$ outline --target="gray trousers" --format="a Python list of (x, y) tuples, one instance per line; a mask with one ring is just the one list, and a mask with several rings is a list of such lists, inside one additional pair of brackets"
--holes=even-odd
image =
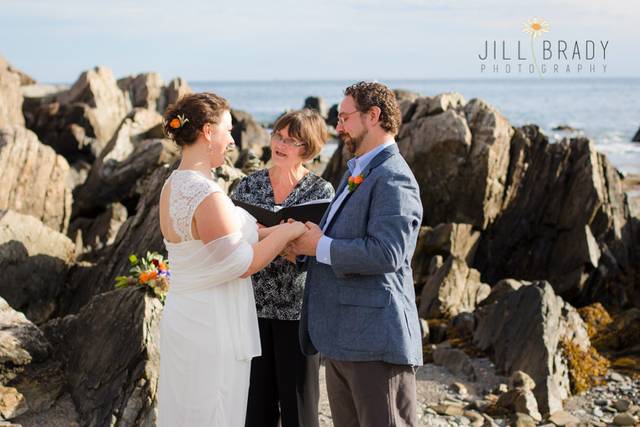
[(333, 360), (325, 357), (326, 381), (330, 407), (335, 427), (391, 427), (418, 426), (415, 369), (409, 365), (397, 365), (379, 361), (365, 362), (353, 362)]

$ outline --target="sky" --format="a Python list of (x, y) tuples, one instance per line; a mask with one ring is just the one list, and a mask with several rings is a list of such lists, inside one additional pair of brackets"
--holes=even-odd
[[(597, 65), (598, 71), (589, 75), (597, 78), (640, 77), (640, 0), (370, 0), (239, 0), (223, 2), (216, 0), (137, 0), (96, 1), (92, 0), (0, 0), (0, 55), (42, 83), (71, 83), (85, 70), (100, 64), (109, 67), (117, 78), (155, 70), (166, 80), (180, 75), (190, 81), (233, 80), (289, 80), (475, 78), (505, 77), (505, 62), (501, 58), (487, 65), (500, 67), (498, 73), (481, 72), (479, 56), (486, 41), (505, 42), (508, 57), (513, 56), (519, 40), (523, 51), (529, 52), (531, 40), (521, 29), (527, 20), (538, 17), (549, 23), (550, 32), (543, 36), (555, 46), (560, 38), (572, 45), (577, 41), (581, 50), (585, 40), (609, 41), (605, 59), (564, 61), (558, 65), (571, 67), (571, 71), (560, 73), (557, 77), (589, 77), (575, 69), (580, 63)], [(534, 78), (532, 73), (513, 73), (506, 77)]]

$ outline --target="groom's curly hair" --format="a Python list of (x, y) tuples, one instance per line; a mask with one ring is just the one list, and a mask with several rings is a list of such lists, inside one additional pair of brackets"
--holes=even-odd
[(367, 112), (373, 107), (377, 107), (381, 109), (380, 118), (380, 124), (383, 129), (394, 136), (398, 133), (401, 122), (401, 114), (394, 92), (384, 84), (373, 82), (366, 82), (362, 81), (346, 88), (344, 92), (345, 96), (350, 96), (354, 99), (358, 111), (363, 112)]

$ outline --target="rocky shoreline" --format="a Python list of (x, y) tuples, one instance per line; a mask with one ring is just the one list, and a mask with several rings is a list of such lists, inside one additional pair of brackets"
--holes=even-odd
[[(451, 92), (432, 96), (396, 90), (403, 117), (397, 144), (420, 183), (425, 217), (413, 262), (416, 296), (424, 334), (425, 365), (417, 371), (421, 421), (425, 425), (638, 425), (640, 413), (640, 177), (621, 175), (587, 137), (567, 138), (555, 144), (534, 125), (513, 127), (495, 106)], [(104, 66), (85, 71), (70, 88), (40, 86), (0, 58), (0, 182), (5, 189), (0, 196), (0, 285), (0, 417), (7, 422), (27, 426), (153, 426), (158, 363), (158, 326), (163, 304), (141, 289), (114, 289), (115, 277), (127, 272), (129, 253), (165, 252), (158, 226), (158, 197), (163, 181), (177, 164), (179, 152), (161, 133), (161, 112), (191, 88), (180, 77), (165, 83), (155, 72), (117, 78)], [(243, 111), (232, 111), (237, 148), (214, 173), (226, 191), (244, 175), (264, 167), (270, 158), (268, 130)], [(349, 155), (340, 144), (330, 159), (317, 158), (310, 167), (336, 185), (343, 173)], [(303, 104), (321, 111), (329, 126), (336, 126), (337, 108), (311, 96)], [(323, 425), (332, 425), (324, 390), (320, 418)]]

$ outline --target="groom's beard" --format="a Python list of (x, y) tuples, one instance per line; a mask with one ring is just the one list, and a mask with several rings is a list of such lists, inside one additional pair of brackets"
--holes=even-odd
[(351, 154), (355, 154), (358, 149), (361, 145), (363, 141), (368, 133), (368, 130), (365, 129), (361, 134), (355, 137), (350, 136), (348, 133), (344, 132), (339, 133), (339, 137), (343, 143), (344, 143), (348, 150)]

